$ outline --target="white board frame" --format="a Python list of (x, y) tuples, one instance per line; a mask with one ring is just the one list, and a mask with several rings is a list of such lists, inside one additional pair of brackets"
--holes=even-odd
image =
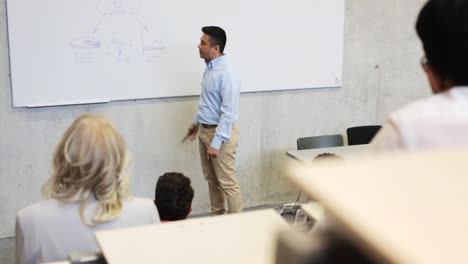
[[(294, 0), (290, 1), (242, 0), (202, 0), (197, 2), (185, 0), (167, 2), (144, 0), (119, 0), (123, 7), (128, 2), (126, 9), (109, 8), (109, 0), (7, 0), (8, 28), (12, 97), (13, 107), (27, 107), (95, 103), (135, 99), (157, 98), (199, 95), (204, 62), (198, 57), (197, 46), (201, 34), (200, 27), (207, 25), (219, 25), (226, 30), (228, 37), (226, 52), (237, 68), (242, 82), (241, 92), (273, 91), (281, 90), (332, 87), (340, 87), (342, 83), (344, 20), (345, 0)], [(129, 4), (138, 2), (140, 6)]]

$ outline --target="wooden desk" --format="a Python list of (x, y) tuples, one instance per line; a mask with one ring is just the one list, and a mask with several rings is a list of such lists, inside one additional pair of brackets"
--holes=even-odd
[(369, 251), (391, 263), (431, 264), (450, 263), (468, 263), (468, 166), (468, 150), (373, 157), (362, 157), (346, 163), (332, 165), (305, 166), (301, 163), (291, 162), (288, 177), (309, 195), (319, 201), (337, 221), (338, 225), (349, 237)]
[(346, 146), (326, 148), (309, 149), (303, 150), (299, 150), (289, 151), (285, 154), (290, 157), (294, 159), (309, 163), (318, 155), (324, 153), (332, 153), (340, 156), (346, 159), (350, 157), (355, 157), (364, 154), (366, 149), (368, 145), (353, 145), (351, 146)]
[(105, 257), (109, 264), (146, 263), (169, 263), (173, 264), (182, 263), (274, 263), (277, 231), (290, 228), (280, 215), (272, 209), (237, 214), (193, 219), (169, 223), (140, 227), (96, 232), (95, 235)]

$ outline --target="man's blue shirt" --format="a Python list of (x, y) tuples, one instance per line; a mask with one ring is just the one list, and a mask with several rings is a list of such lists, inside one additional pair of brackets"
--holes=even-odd
[(200, 123), (207, 124), (217, 124), (215, 135), (210, 146), (216, 149), (220, 149), (222, 143), (230, 140), (233, 125), (237, 120), (238, 108), (240, 92), (240, 81), (236, 73), (225, 54), (206, 63), (206, 68), (203, 75), (202, 88), (197, 116), (193, 123), (198, 126)]

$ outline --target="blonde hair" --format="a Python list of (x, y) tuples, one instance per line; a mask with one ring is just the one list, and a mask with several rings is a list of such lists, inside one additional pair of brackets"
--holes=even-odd
[[(127, 153), (125, 141), (119, 133), (105, 117), (92, 114), (84, 114), (76, 119), (64, 134), (54, 153), (53, 162), (54, 171), (52, 176), (43, 187), (42, 191), (45, 197), (59, 200), (63, 202), (80, 202), (80, 216), (84, 223), (91, 226), (116, 219), (122, 213), (122, 199), (128, 196)], [(98, 205), (90, 220), (85, 214), (87, 207), (93, 197), (98, 201)]]

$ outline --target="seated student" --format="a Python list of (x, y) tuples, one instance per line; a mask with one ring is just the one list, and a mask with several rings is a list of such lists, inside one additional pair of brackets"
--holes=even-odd
[(128, 191), (127, 160), (127, 151), (125, 141), (108, 120), (100, 116), (89, 114), (85, 114), (76, 119), (66, 131), (56, 149), (53, 159), (53, 175), (43, 187), (43, 195), (48, 199), (26, 207), (18, 212), (16, 218), (16, 263), (39, 263), (66, 260), (68, 255), (72, 253), (88, 253), (100, 251), (92, 232), (107, 229), (152, 224), (160, 222), (157, 211), (150, 199), (131, 197)]
[(306, 264), (327, 264), (331, 263), (336, 264), (373, 264), (382, 263), (377, 261), (377, 257), (363, 250), (356, 242), (349, 239), (336, 231), (325, 229), (315, 233), (313, 249), (305, 255), (301, 263)]
[(316, 164), (319, 162), (324, 161), (344, 161), (344, 159), (340, 156), (333, 153), (320, 153), (322, 154), (318, 154), (313, 160), (313, 163)]
[[(324, 162), (330, 163), (331, 162), (344, 162), (344, 159), (340, 156), (333, 153), (324, 152), (314, 157), (311, 164), (314, 165), (321, 164)], [(302, 193), (302, 191), (299, 191), (298, 195), (295, 201), (291, 207), (291, 203), (285, 204), (282, 205), (280, 210), (279, 213), (281, 216), (286, 217), (287, 215), (291, 215), (295, 216), (297, 213), (297, 209), (301, 208), (299, 203)]]
[(468, 27), (468, 0), (429, 0), (422, 9), (417, 20), (416, 29), (425, 51), (425, 56), (422, 60), (421, 64), (427, 76), (434, 95), (417, 101), (391, 114), (383, 127), (373, 140), (369, 146), (371, 151), (412, 150), (455, 146), (468, 144)]
[(169, 172), (159, 177), (156, 185), (154, 202), (158, 210), (161, 221), (173, 221), (185, 219), (187, 218), (191, 211), (191, 205), (194, 195), (194, 191), (191, 185), (191, 180), (181, 173), (173, 172)]

